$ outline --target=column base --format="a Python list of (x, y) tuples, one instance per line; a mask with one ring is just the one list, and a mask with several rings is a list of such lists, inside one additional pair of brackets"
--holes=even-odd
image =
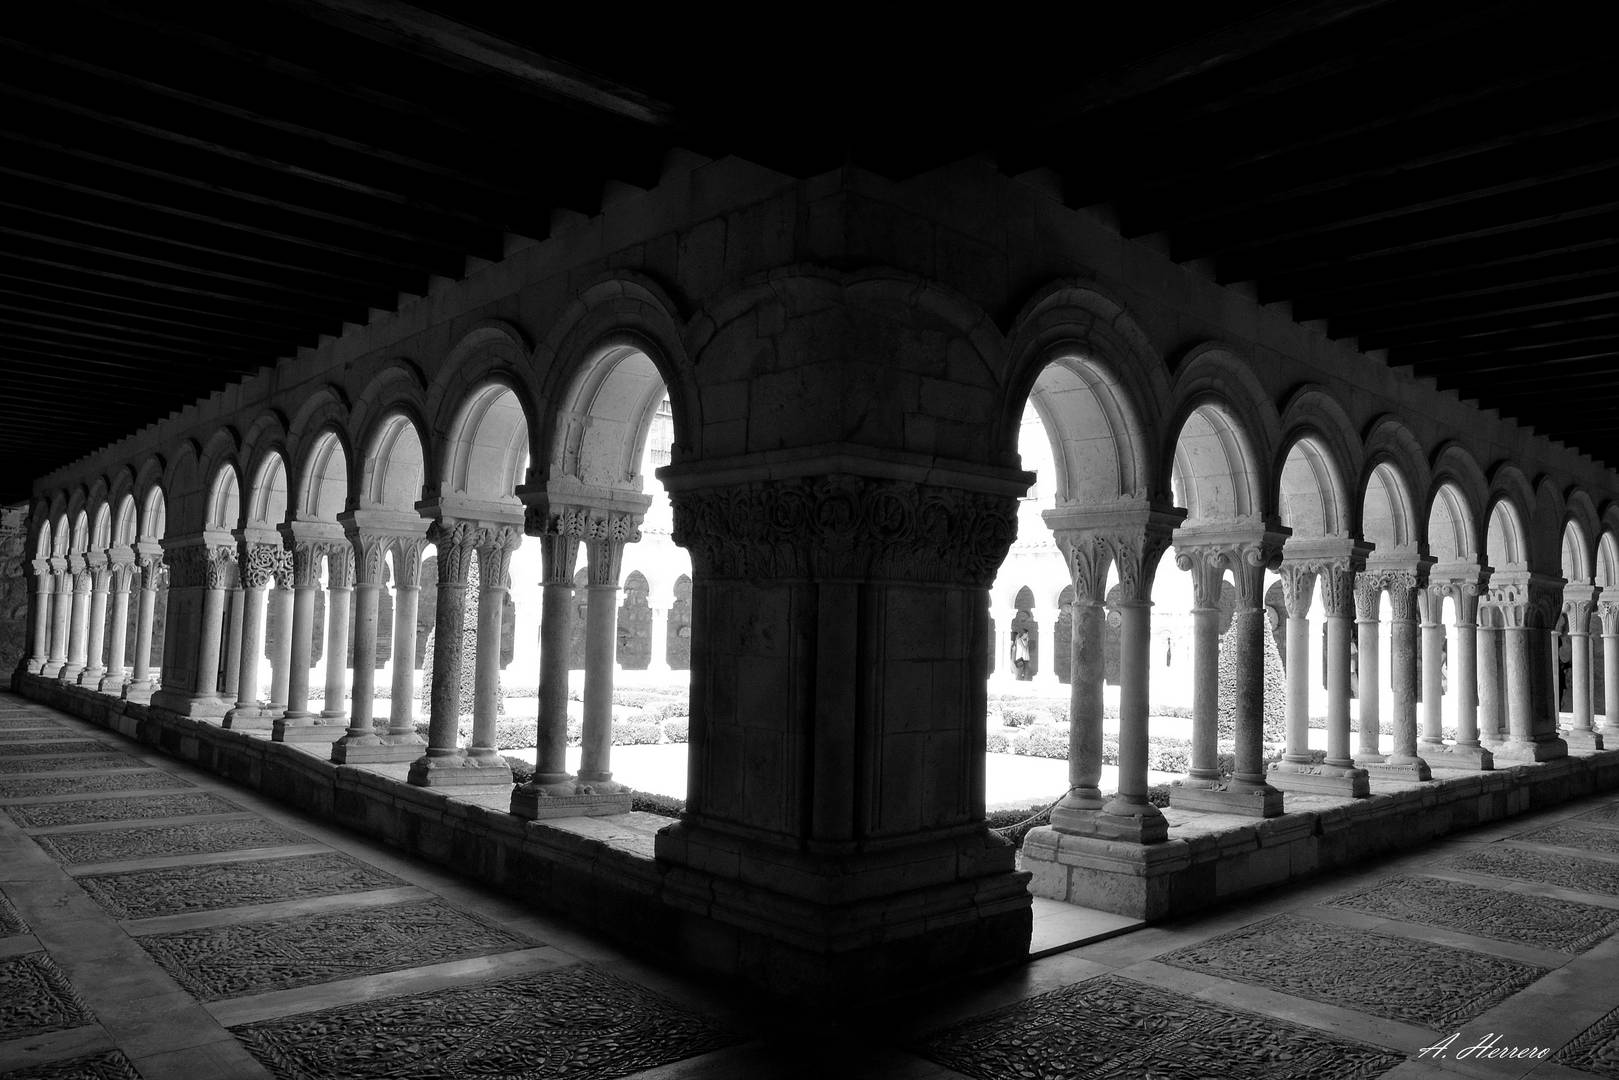
[(323, 709), (318, 715), (320, 719), (325, 721), (338, 720), (346, 721), (347, 717), (347, 710), (335, 710)]
[(1603, 750), (1605, 741), (1601, 733), (1587, 729), (1578, 729), (1564, 732), (1562, 737), (1569, 752), (1586, 753), (1595, 752)]
[(346, 734), (332, 743), (331, 762), (339, 764), (359, 764), (412, 762), (421, 756), (426, 744), (420, 736), (411, 733), (407, 735), (381, 734), (377, 735), (353, 736)]
[(1437, 750), (1424, 750), (1425, 758), (1431, 767), (1445, 769), (1480, 771), (1489, 771), (1494, 769), (1494, 755), (1492, 751), (1481, 746), (1451, 745), (1441, 747)]
[(493, 787), (502, 786), (510, 790), (513, 783), (509, 764), (499, 757), (493, 762), (476, 759), (470, 759), (460, 752), (438, 757), (431, 754), (416, 757), (409, 769), (408, 782), (417, 786), (439, 788)]
[(1267, 778), (1272, 786), (1282, 791), (1305, 794), (1357, 798), (1367, 797), (1370, 793), (1369, 775), (1366, 769), (1325, 764), (1307, 764), (1283, 761), (1271, 764)]
[(578, 794), (576, 781), (570, 780), (545, 784), (530, 782), (514, 788), (510, 803), (510, 814), (530, 820), (544, 820), (556, 818), (587, 816), (604, 816), (632, 812), (632, 794), (628, 791), (609, 794)]
[(120, 696), (126, 684), (127, 674), (121, 671), (114, 672), (110, 671), (100, 679), (95, 688), (101, 692)]
[(87, 667), (81, 672), (76, 681), (78, 685), (91, 689), (99, 689), (100, 683), (107, 673), (105, 668)]
[(149, 704), (156, 688), (150, 680), (132, 680), (123, 687), (120, 693), (121, 699), (139, 704)]
[(1186, 786), (1184, 782), (1171, 788), (1170, 799), (1172, 807), (1185, 810), (1263, 818), (1279, 816), (1283, 813), (1283, 792), (1268, 784), (1259, 785), (1224, 781), (1215, 786), (1205, 787)]
[(1101, 812), (1105, 801), (1095, 788), (1070, 790), (1052, 811), (1051, 826), (1061, 832), (1076, 835), (1095, 835), (1094, 820)]
[(1019, 866), (1033, 875), (1028, 888), (1033, 895), (1149, 920), (1167, 916), (1171, 910), (1179, 877), (1192, 865), (1189, 850), (1185, 842), (1145, 845), (1061, 833), (1050, 827), (1038, 827), (1026, 834), (1019, 858)]
[(1612, 745), (1619, 746), (1619, 722), (1613, 723), (1603, 720), (1598, 730), (1606, 745)]
[(628, 786), (611, 780), (610, 773), (607, 777), (596, 778), (582, 772), (575, 777), (579, 794), (589, 794), (606, 795), (627, 792), (631, 790)]
[(66, 662), (56, 661), (47, 661), (38, 672), (43, 678), (52, 679), (56, 678), (60, 673)]
[(1543, 740), (1529, 741), (1514, 740), (1510, 739), (1494, 748), (1494, 755), (1499, 762), (1530, 763), (1552, 760), (1568, 757), (1568, 745), (1562, 738), (1552, 737)]
[(163, 709), (180, 716), (202, 719), (222, 720), (233, 704), (215, 694), (194, 694), (190, 692), (159, 689), (151, 694), (149, 702), (153, 707)]
[(1029, 874), (1016, 871), (1012, 846), (980, 827), (867, 851), (841, 847), (838, 854), (804, 852), (795, 846), (727, 832), (686, 819), (663, 829), (655, 837), (655, 855), (664, 880), (663, 897), (671, 906), (704, 919), (703, 941), (686, 945), (687, 958), (706, 967), (728, 969), (770, 991), (826, 1001), (864, 1001), (915, 988), (919, 984), (1010, 967), (1026, 959), (1032, 925)]
[(337, 725), (326, 723), (315, 717), (288, 717), (284, 715), (274, 717), (271, 727), (271, 740), (278, 742), (322, 742), (331, 743), (334, 738), (346, 730), (346, 725)]
[(38, 675), (46, 665), (45, 659), (29, 658), (24, 663), (24, 674)]
[(66, 664), (56, 674), (59, 681), (67, 683), (77, 684), (79, 677), (86, 669), (83, 665)]
[(1363, 763), (1368, 775), (1373, 778), (1409, 782), (1420, 782), (1432, 780), (1431, 771), (1427, 763), (1419, 757), (1397, 755), (1391, 754), (1385, 761), (1378, 763)]
[(237, 705), (226, 713), (222, 726), (234, 730), (268, 730), (272, 728), (273, 717), (265, 715), (266, 711), (258, 706), (243, 706)]

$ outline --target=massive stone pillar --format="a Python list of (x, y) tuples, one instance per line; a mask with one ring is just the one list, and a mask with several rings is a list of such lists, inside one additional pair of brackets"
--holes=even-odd
[(694, 566), (690, 786), (683, 820), (657, 833), (655, 845), (670, 902), (705, 919), (706, 939), (765, 982), (811, 987), (822, 997), (858, 993), (942, 968), (960, 971), (1006, 964), (1027, 953), (1031, 899), (1010, 847), (984, 827), (984, 720), (986, 713), (987, 589), (1016, 532), (1016, 498), (1031, 480), (1028, 474), (931, 458), (922, 463), (842, 445), (835, 455), (774, 455), (672, 466), (660, 472), (675, 504), (675, 541), (691, 551)]
[(1567, 744), (1559, 735), (1554, 711), (1555, 683), (1549, 677), (1549, 630), (1561, 605), (1561, 581), (1523, 570), (1494, 573), (1488, 598), (1501, 617), (1507, 737), (1492, 750), (1497, 761), (1519, 763), (1550, 760), (1567, 756)]
[(66, 665), (73, 593), (73, 580), (66, 557), (57, 556), (49, 560), (52, 577), (54, 599), (51, 606), (51, 625), (50, 644), (46, 661), (39, 673), (48, 678), (57, 678)]
[(1420, 557), (1395, 567), (1368, 567), (1380, 576), (1389, 597), (1391, 613), (1390, 664), (1392, 688), (1391, 713), (1391, 750), (1383, 762), (1365, 765), (1370, 776), (1409, 781), (1431, 779), (1431, 769), (1418, 753), (1417, 740), (1418, 621), (1418, 593), (1426, 587), (1429, 560)]
[(49, 558), (34, 559), (31, 564), (34, 573), (35, 593), (30, 654), (26, 662), (26, 671), (31, 674), (41, 674), (51, 658), (52, 604), (53, 591), (55, 583), (52, 562)]
[(1358, 687), (1358, 725), (1359, 733), (1357, 757), (1363, 767), (1386, 760), (1380, 749), (1381, 720), (1380, 711), (1381, 682), (1380, 678), (1379, 611), (1384, 585), (1382, 577), (1375, 573), (1363, 572), (1356, 576), (1354, 587), (1359, 670)]
[(1480, 596), (1489, 572), (1476, 567), (1446, 570), (1442, 579), (1429, 587), (1438, 608), (1438, 598), (1450, 597), (1455, 613), (1456, 647), (1450, 663), (1450, 691), (1456, 705), (1457, 735), (1453, 745), (1422, 749), (1431, 766), (1457, 769), (1489, 770), (1493, 768), (1493, 754), (1483, 746), (1479, 731), (1478, 614)]
[(209, 533), (163, 541), (171, 571), (161, 688), (152, 694), (151, 706), (194, 717), (222, 718), (230, 704), (219, 695), (219, 679), (225, 611), (225, 595), (233, 576), (235, 545), (228, 534)]
[(269, 722), (259, 698), (261, 687), (261, 655), (263, 647), (268, 588), (272, 585), (284, 552), (281, 543), (255, 539), (243, 539), (240, 557), (243, 612), (236, 702), (224, 718), (224, 726), (231, 728), (268, 728)]
[(536, 769), (534, 779), (513, 791), (511, 813), (532, 819), (572, 812), (560, 798), (576, 794), (576, 778), (567, 771), (566, 752), (570, 618), (578, 548), (587, 530), (588, 516), (584, 508), (550, 507), (542, 492), (531, 492), (526, 488), (519, 492), (527, 505), (525, 532), (542, 546), (542, 606), (540, 636)]
[(118, 545), (109, 552), (109, 563), (111, 570), (111, 611), (108, 623), (107, 669), (96, 687), (100, 692), (119, 695), (128, 678), (128, 640), (129, 602), (134, 569), (134, 554), (130, 548)]
[(1604, 704), (1601, 731), (1605, 744), (1611, 741), (1615, 746), (1619, 746), (1619, 601), (1609, 600), (1600, 602), (1597, 609), (1602, 626)]
[(1570, 730), (1563, 735), (1570, 751), (1586, 753), (1604, 749), (1604, 740), (1593, 724), (1590, 622), (1601, 589), (1586, 582), (1566, 584), (1563, 591), (1563, 610), (1568, 622), (1571, 651), (1571, 668), (1572, 714)]
[(72, 585), (67, 653), (65, 662), (57, 676), (60, 681), (74, 684), (86, 667), (89, 601), (92, 579), (89, 566), (84, 554), (73, 554), (68, 557)]
[(80, 685), (96, 690), (107, 670), (104, 661), (105, 633), (107, 622), (107, 602), (113, 574), (107, 552), (90, 552), (86, 557), (91, 586), (87, 633), (85, 666), (76, 681)]
[(122, 698), (140, 703), (149, 702), (156, 687), (152, 678), (150, 665), (157, 592), (167, 569), (161, 548), (143, 541), (136, 546), (136, 563), (140, 577), (140, 588), (137, 608), (135, 649), (131, 664), (131, 678), (122, 691)]
[[(1193, 603), (1212, 606), (1219, 594), (1220, 581), (1227, 570), (1231, 573), (1237, 598), (1228, 641), (1236, 658), (1234, 685), (1230, 688), (1235, 702), (1234, 765), (1232, 776), (1210, 787), (1184, 785), (1171, 794), (1172, 803), (1179, 808), (1265, 817), (1283, 813), (1283, 792), (1269, 783), (1264, 766), (1264, 635), (1266, 628), (1263, 609), (1264, 571), (1279, 565), (1288, 530), (1271, 522), (1252, 521), (1229, 525), (1183, 528), (1174, 533), (1178, 565), (1194, 572), (1194, 598), (1200, 577), (1205, 599)], [(1214, 690), (1218, 694), (1217, 658)], [(1197, 742), (1194, 719), (1194, 747)]]
[[(1053, 812), (1052, 827), (1059, 833), (1151, 844), (1167, 838), (1167, 824), (1160, 811), (1147, 800), (1150, 603), (1151, 585), (1159, 562), (1183, 513), (1145, 503), (1106, 512), (1059, 509), (1043, 514), (1069, 564), (1075, 599), (1071, 668), (1070, 791)], [(1121, 629), (1118, 791), (1110, 798), (1100, 791), (1102, 736), (1102, 696), (1101, 607), (1109, 565), (1118, 569)]]

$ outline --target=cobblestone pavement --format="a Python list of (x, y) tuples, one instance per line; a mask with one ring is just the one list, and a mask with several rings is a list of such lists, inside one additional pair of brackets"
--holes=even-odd
[(633, 958), (557, 919), (55, 711), (0, 693), (0, 927), (0, 1077), (166, 1080), (491, 1077), (765, 1080), (772, 1077), (1103, 1078), (1619, 1077), (1619, 795), (1607, 795), (1466, 833), (1394, 859), (1050, 956), (998, 977), (933, 993), (836, 1025), (765, 1011), (739, 994)]

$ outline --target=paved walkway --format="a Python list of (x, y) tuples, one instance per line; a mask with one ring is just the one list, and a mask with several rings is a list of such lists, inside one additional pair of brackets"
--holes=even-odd
[[(1420, 852), (1213, 912), (1050, 955), (1003, 976), (891, 1009), (872, 1009), (860, 1025), (809, 1030), (711, 985), (634, 960), (564, 923), (60, 713), (0, 693), (0, 1079), (124, 1078), (641, 1077), (647, 1080), (891, 1077), (907, 1080), (1022, 1077), (1619, 1077), (1619, 868), (1619, 794), (1451, 837)], [(1542, 1058), (1490, 1058), (1477, 1048), (1544, 1051)]]

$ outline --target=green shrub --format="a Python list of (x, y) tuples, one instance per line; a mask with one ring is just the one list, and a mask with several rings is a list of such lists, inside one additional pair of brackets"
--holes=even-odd
[(1032, 757), (1065, 760), (1069, 757), (1069, 734), (1067, 730), (1060, 730), (1050, 725), (1044, 725), (1029, 728), (1012, 737), (1013, 752)]
[(1059, 703), (1049, 703), (1045, 707), (1052, 723), (1059, 724), (1067, 724), (1070, 720), (1070, 706), (1066, 701)]
[(503, 755), (511, 770), (514, 784), (520, 785), (528, 782), (533, 779), (535, 772), (535, 765), (522, 758), (509, 755)]
[(687, 717), (689, 713), (689, 704), (687, 700), (667, 701), (645, 707), (643, 718), (652, 721), (663, 721), (678, 717)]
[(664, 742), (672, 744), (686, 744), (689, 739), (689, 721), (683, 717), (663, 721), (662, 725)]
[(614, 723), (612, 745), (648, 745), (660, 743), (663, 737), (663, 726), (656, 722), (645, 720), (633, 720)]
[(1167, 783), (1149, 786), (1147, 793), (1148, 801), (1155, 807), (1164, 808), (1170, 806), (1170, 793), (1172, 785)]
[(1191, 744), (1184, 740), (1161, 738), (1149, 738), (1147, 765), (1150, 771), (1173, 773), (1185, 773), (1190, 767)]
[(1020, 847), (1025, 836), (1030, 829), (1050, 823), (1050, 809), (1046, 804), (1018, 810), (1003, 810), (990, 812), (986, 816), (986, 825), (1012, 843), (1014, 847)]
[(1003, 707), (1001, 711), (1004, 726), (1018, 728), (1032, 725), (1047, 715), (1043, 710), (1037, 710), (1020, 706), (1009, 705)]
[(650, 813), (672, 818), (679, 818), (685, 810), (685, 800), (643, 792), (632, 792), (632, 810)]
[(1011, 753), (1008, 736), (1004, 732), (992, 730), (986, 735), (986, 753)]
[(521, 685), (519, 686), (502, 686), (503, 696), (507, 698), (530, 699), (538, 697), (538, 685)]
[(567, 746), (580, 746), (582, 742), (582, 720), (571, 718), (567, 722), (565, 728), (565, 740)]

